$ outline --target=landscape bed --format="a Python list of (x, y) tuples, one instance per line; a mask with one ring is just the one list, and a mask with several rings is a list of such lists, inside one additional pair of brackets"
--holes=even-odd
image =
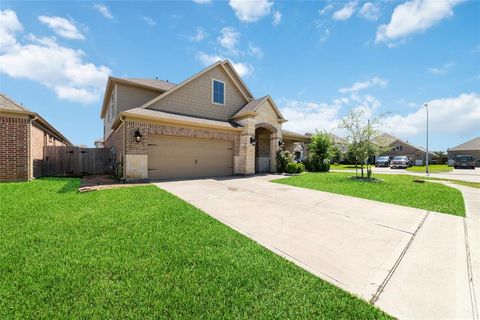
[(358, 319), (390, 318), (387, 314), (366, 302), (320, 279), (278, 256), (176, 197), (154, 186), (144, 186), (78, 193), (79, 179), (40, 179), (31, 182), (0, 184), (0, 301), (0, 319), (25, 318), (45, 319), (60, 318), (172, 318), (299, 319), (341, 318)]
[(352, 179), (355, 173), (332, 172), (326, 173), (308, 173), (297, 176), (275, 180), (274, 182), (300, 187), (346, 195), (416, 208), (461, 216), (465, 216), (465, 207), (463, 197), (459, 190), (435, 182), (419, 183), (413, 181), (420, 178), (412, 175), (373, 174), (374, 178), (384, 180), (380, 182), (372, 182), (360, 181)]

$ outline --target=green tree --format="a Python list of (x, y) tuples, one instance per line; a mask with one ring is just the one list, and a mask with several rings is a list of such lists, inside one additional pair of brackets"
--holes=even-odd
[(331, 136), (325, 132), (317, 132), (311, 137), (311, 141), (308, 146), (309, 157), (310, 167), (317, 171), (328, 171), (330, 162), (333, 155), (333, 144)]
[(340, 121), (339, 128), (345, 129), (347, 131), (347, 135), (346, 139), (349, 144), (349, 151), (356, 160), (355, 164), (359, 163), (361, 170), (361, 177), (365, 177), (364, 168), (366, 164), (367, 173), (371, 170), (367, 161), (369, 157), (377, 155), (382, 152), (383, 147), (373, 142), (373, 139), (380, 134), (381, 121), (384, 115), (380, 115), (372, 120), (367, 120), (363, 110), (356, 109), (351, 109), (347, 115)]

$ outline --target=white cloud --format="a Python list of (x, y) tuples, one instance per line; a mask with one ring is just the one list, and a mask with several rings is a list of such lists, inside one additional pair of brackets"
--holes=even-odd
[(385, 87), (388, 83), (389, 82), (378, 77), (374, 77), (374, 78), (364, 81), (355, 83), (350, 87), (338, 89), (340, 93), (354, 93), (375, 86)]
[(427, 30), (444, 19), (453, 15), (453, 7), (460, 3), (460, 0), (443, 0), (439, 1), (425, 0), (412, 0), (401, 4), (396, 7), (393, 12), (389, 23), (379, 26), (376, 36), (376, 42), (390, 42), (400, 40), (412, 34)]
[[(38, 82), (53, 90), (59, 98), (87, 104), (98, 101), (106, 83), (107, 78), (111, 71), (107, 66), (100, 66), (84, 61), (85, 55), (83, 51), (70, 48), (59, 45), (54, 38), (38, 38), (33, 35), (28, 35), (26, 43), (18, 42), (16, 35), (22, 30), (20, 22), (16, 24), (11, 22), (17, 20), (15, 13), (3, 11), (0, 14), (2, 18), (0, 34), (4, 34), (10, 43), (7, 47), (2, 46), (0, 57), (0, 72), (15, 78), (28, 79)], [(5, 26), (3, 20), (3, 15), (7, 15), (9, 23)]]
[(320, 131), (322, 130), (331, 131), (336, 129), (339, 118), (339, 115), (341, 107), (341, 102), (331, 104), (317, 103), (309, 101), (300, 101), (296, 100), (280, 99), (279, 102), (279, 108), (283, 116), (290, 121), (283, 124), (283, 128), (287, 130), (291, 130), (295, 132), (304, 133), (314, 133), (316, 129)]
[(87, 104), (93, 103), (98, 101), (98, 94), (97, 94), (86, 89), (70, 87), (66, 86), (59, 85), (54, 87), (55, 92), (60, 99), (69, 100), (75, 102), (79, 102)]
[(22, 31), (23, 27), (19, 21), (14, 11), (10, 10), (0, 11), (0, 52), (1, 52), (15, 46), (17, 44), (15, 36), (16, 33)]
[(347, 20), (352, 16), (355, 11), (357, 6), (357, 2), (356, 1), (352, 1), (347, 3), (344, 7), (337, 11), (333, 13), (332, 17), (334, 20), (341, 21)]
[(249, 44), (248, 53), (251, 57), (252, 56), (259, 58), (262, 58), (264, 54), (263, 53), (262, 49), (251, 44)]
[(156, 25), (156, 21), (152, 18), (147, 16), (140, 16), (140, 19), (144, 20), (148, 25), (152, 26)]
[(379, 19), (380, 15), (380, 7), (379, 3), (367, 2), (366, 1), (361, 8), (358, 13), (360, 17), (364, 18), (368, 20), (375, 21)]
[[(242, 77), (247, 77), (253, 74), (254, 69), (253, 66), (247, 63), (237, 63), (231, 60), (230, 60), (237, 73)], [(202, 52), (198, 52), (197, 55), (197, 60), (199, 60), (204, 66), (208, 66), (220, 60), (224, 60), (226, 58), (225, 57), (217, 55), (210, 55)]]
[(240, 21), (244, 22), (249, 23), (257, 21), (265, 16), (270, 14), (273, 3), (266, 0), (247, 1), (243, 0), (230, 0), (229, 3), (230, 7), (234, 10), (235, 14)]
[(285, 129), (303, 133), (308, 132), (312, 133), (316, 130), (340, 133), (342, 131), (337, 129), (343, 111), (351, 108), (363, 112), (363, 116), (365, 120), (372, 117), (381, 105), (380, 101), (371, 95), (362, 95), (353, 94), (348, 97), (343, 96), (335, 99), (328, 103), (319, 103), (308, 101), (289, 100), (284, 98), (279, 100), (280, 111), (289, 121), (284, 124)]
[(211, 3), (211, 0), (194, 0), (192, 1), (198, 4), (206, 4)]
[(199, 27), (196, 29), (196, 33), (192, 36), (188, 37), (189, 41), (194, 42), (200, 42), (204, 40), (208, 35), (201, 27)]
[(327, 41), (330, 36), (331, 31), (329, 30), (331, 29), (327, 28), (323, 30), (320, 37), (320, 42), (322, 43), (326, 41)]
[(56, 16), (39, 16), (38, 18), (40, 22), (46, 25), (51, 29), (58, 35), (67, 39), (85, 40), (84, 37), (74, 24), (70, 21), (64, 18)]
[(320, 15), (324, 15), (330, 11), (334, 8), (333, 4), (329, 4), (325, 6), (325, 7), (318, 11), (318, 12)]
[(94, 8), (99, 12), (106, 18), (112, 20), (114, 18), (110, 11), (108, 7), (102, 4), (94, 4)]
[(274, 10), (273, 15), (272, 25), (276, 26), (279, 25), (282, 19), (282, 15), (281, 12), (277, 11), (275, 11)]
[(453, 63), (447, 63), (439, 67), (431, 67), (427, 68), (427, 70), (430, 74), (435, 75), (442, 75), (447, 74), (450, 70), (455, 64)]
[[(478, 131), (478, 125), (480, 122), (480, 95), (473, 93), (463, 93), (455, 97), (435, 99), (428, 102), (429, 107), (429, 134), (435, 134), (470, 135)], [(426, 112), (423, 106), (414, 112), (404, 115), (394, 115), (390, 116), (385, 119), (385, 129), (403, 138), (410, 138), (425, 133), (426, 119)]]
[(237, 50), (237, 46), (239, 42), (240, 34), (233, 28), (229, 27), (225, 27), (219, 32), (221, 33), (217, 40), (220, 45), (231, 52), (235, 52)]

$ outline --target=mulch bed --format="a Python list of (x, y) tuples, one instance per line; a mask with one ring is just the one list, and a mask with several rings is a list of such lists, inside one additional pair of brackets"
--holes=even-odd
[(126, 183), (110, 175), (91, 175), (89, 176), (84, 176), (81, 180), (80, 186), (78, 190), (80, 192), (87, 192), (99, 190), (111, 189), (116, 188), (129, 187), (149, 184), (145, 182)]

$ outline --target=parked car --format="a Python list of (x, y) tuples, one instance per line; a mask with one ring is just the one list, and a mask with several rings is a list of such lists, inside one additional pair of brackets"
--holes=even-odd
[(457, 155), (454, 160), (454, 164), (453, 165), (455, 169), (462, 168), (466, 168), (475, 169), (475, 160), (472, 156), (468, 155)]
[(391, 161), (393, 158), (394, 157), (386, 156), (381, 156), (377, 158), (375, 162), (375, 167), (387, 167), (389, 166)]
[(411, 166), (411, 162), (409, 158), (405, 156), (396, 156), (391, 160), (390, 165), (390, 167), (391, 169), (396, 168), (407, 168)]

